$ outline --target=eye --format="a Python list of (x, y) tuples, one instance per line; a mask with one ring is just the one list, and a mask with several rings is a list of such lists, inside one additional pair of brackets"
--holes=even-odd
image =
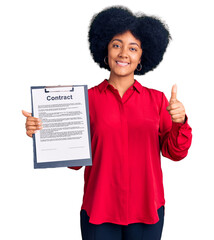
[(120, 45), (116, 44), (113, 44), (113, 48), (120, 48)]
[(137, 49), (133, 47), (131, 47), (130, 50), (133, 51), (137, 51)]

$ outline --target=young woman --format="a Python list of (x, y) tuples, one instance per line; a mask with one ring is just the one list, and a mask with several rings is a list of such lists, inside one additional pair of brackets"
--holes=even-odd
[[(85, 167), (84, 177), (85, 181), (83, 201), (81, 209), (81, 230), (83, 240), (160, 240), (164, 221), (164, 207), (165, 203), (162, 176), (160, 153), (171, 160), (178, 161), (185, 157), (191, 144), (192, 135), (183, 104), (176, 99), (176, 86), (173, 86), (171, 98), (169, 103), (163, 92), (144, 87), (135, 79), (134, 75), (142, 75), (154, 69), (161, 61), (170, 39), (170, 34), (165, 24), (155, 17), (150, 17), (142, 14), (135, 16), (129, 9), (122, 7), (111, 7), (104, 10), (94, 16), (90, 25), (89, 36), (90, 50), (94, 60), (101, 67), (110, 70), (110, 76), (98, 85), (88, 90), (90, 119), (91, 141), (93, 165)], [(27, 135), (32, 137), (36, 130), (42, 129), (41, 120), (32, 117), (30, 113), (22, 112), (27, 118), (26, 123)], [(77, 170), (82, 167), (70, 167)]]

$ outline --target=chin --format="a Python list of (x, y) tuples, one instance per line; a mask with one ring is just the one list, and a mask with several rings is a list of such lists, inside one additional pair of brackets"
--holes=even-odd
[(125, 72), (121, 71), (113, 74), (119, 77), (123, 77), (134, 76), (134, 72)]

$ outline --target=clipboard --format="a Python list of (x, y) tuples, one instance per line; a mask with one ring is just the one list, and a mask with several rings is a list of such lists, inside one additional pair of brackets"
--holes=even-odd
[[(32, 116), (42, 119), (38, 115), (44, 114), (47, 118), (45, 118), (47, 122), (46, 126), (51, 126), (51, 121), (58, 122), (57, 127), (47, 127), (40, 130), (35, 134), (33, 134), (33, 153), (34, 169), (39, 168), (71, 167), (76, 166), (91, 166), (92, 164), (91, 144), (89, 111), (88, 96), (88, 89), (87, 85), (60, 85), (56, 86), (31, 86), (31, 96)], [(66, 128), (60, 127), (66, 125), (71, 127), (73, 124), (75, 129), (75, 123), (77, 127), (84, 129), (80, 131), (71, 129), (68, 129), (69, 137), (60, 138), (60, 137), (51, 138), (51, 137), (61, 135), (58, 133), (64, 133), (66, 136)], [(77, 118), (82, 119), (83, 124), (77, 125), (78, 121), (73, 117), (69, 116), (69, 114), (77, 113), (75, 114), (81, 113)], [(78, 103), (74, 100), (80, 98), (82, 100)], [(76, 136), (74, 133), (78, 133), (79, 132), (83, 133)], [(58, 158), (62, 153), (62, 159)], [(39, 108), (43, 108), (43, 113)], [(63, 112), (65, 108), (67, 112)], [(59, 117), (63, 116), (67, 115), (67, 117)], [(74, 135), (77, 139), (73, 139)], [(42, 134), (42, 131), (47, 134)], [(62, 145), (62, 150), (59, 149)], [(43, 136), (49, 136), (46, 138)], [(64, 148), (66, 144), (67, 148)], [(53, 148), (49, 147), (53, 145)], [(68, 119), (66, 123), (66, 119)]]

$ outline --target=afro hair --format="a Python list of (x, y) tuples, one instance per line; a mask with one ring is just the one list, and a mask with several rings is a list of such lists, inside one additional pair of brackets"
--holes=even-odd
[(104, 63), (104, 59), (108, 54), (108, 45), (111, 40), (115, 35), (123, 33), (130, 31), (134, 36), (136, 38), (140, 40), (143, 52), (141, 59), (142, 69), (139, 71), (135, 70), (134, 74), (138, 75), (142, 75), (149, 71), (153, 70), (162, 60), (167, 47), (169, 42), (171, 38), (168, 28), (165, 23), (158, 18), (154, 16), (148, 16), (142, 13), (135, 15), (127, 8), (122, 6), (117, 6), (113, 7), (107, 8), (97, 14), (94, 15), (90, 23), (88, 37), (91, 54), (95, 62), (99, 64), (100, 67), (110, 70), (109, 66)]

